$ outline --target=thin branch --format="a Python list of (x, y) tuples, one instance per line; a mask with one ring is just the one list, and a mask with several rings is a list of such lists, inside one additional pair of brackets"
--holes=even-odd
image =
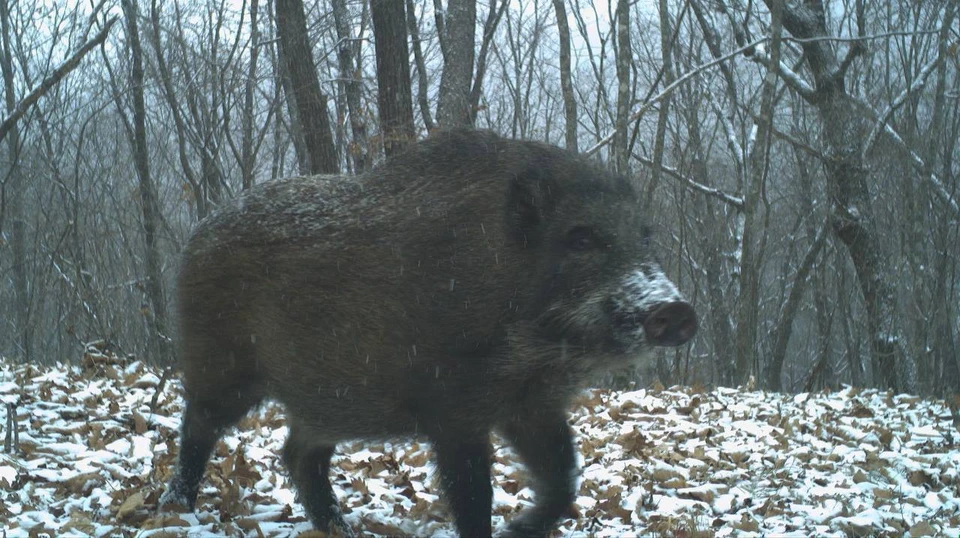
[[(632, 122), (644, 114), (657, 103), (673, 92), (676, 88), (702, 72), (749, 50), (769, 39), (768, 37), (764, 37), (741, 47), (731, 52), (712, 61), (698, 66), (685, 74), (667, 86), (656, 96), (646, 102), (635, 112), (628, 118), (627, 123)], [(615, 131), (607, 135), (593, 146), (584, 152), (585, 155), (592, 155), (612, 141), (615, 135)]]
[(873, 128), (868, 136), (861, 152), (861, 157), (865, 158), (868, 152), (871, 150), (884, 126), (888, 123), (893, 114), (911, 95), (915, 95), (926, 83), (929, 76), (936, 68), (942, 60), (942, 56), (938, 55), (936, 58), (922, 68), (913, 83), (906, 88), (897, 96), (890, 103), (884, 113), (880, 115)]
[[(660, 169), (664, 174), (677, 180), (686, 186), (694, 190), (713, 197), (721, 201), (738, 209), (742, 209), (744, 203), (741, 197), (734, 196), (715, 188), (707, 186), (683, 175), (674, 169), (661, 165)], [(633, 156), (637, 161), (646, 166), (653, 168), (655, 165), (653, 161), (642, 156), (635, 154)]]
[(910, 37), (922, 35), (930, 35), (937, 34), (940, 30), (929, 30), (925, 31), (914, 31), (892, 32), (852, 37), (821, 36), (806, 38), (801, 38), (786, 36), (782, 37), (782, 41), (802, 44), (820, 42), (860, 42), (890, 38), (891, 37)]
[[(953, 212), (955, 218), (960, 219), (960, 205), (938, 176), (927, 169), (926, 162), (916, 152), (912, 150), (897, 132), (888, 123), (882, 122), (882, 129), (890, 141), (908, 155), (911, 163), (920, 176), (928, 182), (933, 189), (934, 194)], [(875, 118), (881, 116), (870, 105), (861, 99), (856, 99), (855, 102), (866, 116)]]
[[(821, 151), (789, 134), (771, 126), (771, 132), (775, 137), (780, 139), (803, 151), (812, 156), (825, 161), (829, 158)], [(755, 122), (760, 120), (759, 116), (744, 106), (738, 107), (751, 117)]]
[(32, 90), (18, 103), (14, 109), (0, 125), (0, 140), (3, 140), (14, 125), (29, 109), (33, 105), (68, 74), (77, 67), (82, 59), (90, 50), (104, 42), (112, 26), (118, 19), (113, 16), (92, 39), (88, 41), (59, 66), (37, 86)]
[[(805, 100), (812, 103), (815, 98), (816, 90), (808, 83), (794, 70), (782, 62), (778, 62), (776, 73), (785, 84), (801, 96)], [(750, 56), (752, 60), (764, 66), (769, 68), (770, 59), (765, 50), (761, 48), (757, 48), (753, 55)]]
[(866, 53), (867, 51), (866, 47), (860, 42), (855, 42), (848, 50), (846, 55), (837, 70), (839, 78), (845, 77), (848, 70), (854, 59)]

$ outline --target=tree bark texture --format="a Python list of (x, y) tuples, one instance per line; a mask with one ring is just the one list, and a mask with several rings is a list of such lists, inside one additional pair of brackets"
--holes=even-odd
[(326, 95), (322, 92), (307, 33), (306, 17), (302, 0), (277, 0), (275, 8), (280, 60), (284, 65), (289, 78), (289, 90), (296, 108), (304, 142), (308, 172), (312, 174), (331, 174), (339, 172), (339, 164), (330, 124)]
[(401, 152), (415, 141), (416, 137), (413, 119), (411, 86), (406, 28), (405, 4), (398, 0), (371, 0), (371, 13), (374, 31), (377, 71), (378, 95), (378, 106), (384, 151), (388, 157)]
[(471, 85), (473, 77), (476, 30), (476, 0), (449, 0), (443, 23), (442, 37), (443, 63), (438, 101), (437, 120), (440, 126), (447, 128), (472, 126), (472, 114), (470, 108)]

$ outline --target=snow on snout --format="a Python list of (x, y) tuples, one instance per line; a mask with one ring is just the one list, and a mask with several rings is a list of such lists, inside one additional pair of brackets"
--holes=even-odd
[(651, 263), (641, 265), (624, 277), (614, 296), (614, 310), (613, 314), (620, 332), (619, 338), (625, 342), (629, 342), (629, 348), (633, 349), (644, 344), (673, 346), (685, 343), (689, 338), (688, 333), (693, 333), (678, 322), (684, 320), (670, 318), (678, 312), (670, 311), (666, 317), (649, 325), (647, 321), (654, 312), (663, 305), (678, 305), (685, 304), (682, 296), (675, 286), (666, 276), (659, 266)]
[(618, 292), (619, 301), (618, 307), (622, 309), (637, 313), (648, 313), (655, 305), (684, 300), (676, 287), (663, 272), (658, 265), (649, 264), (643, 265), (639, 269), (628, 274), (624, 279)]

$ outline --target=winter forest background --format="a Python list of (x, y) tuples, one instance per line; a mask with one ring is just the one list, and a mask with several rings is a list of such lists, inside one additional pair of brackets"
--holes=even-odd
[(547, 141), (594, 155), (608, 166), (635, 178), (655, 226), (661, 262), (698, 310), (702, 328), (692, 345), (660, 355), (638, 378), (644, 382), (754, 386), (771, 390), (798, 391), (849, 384), (941, 395), (960, 391), (960, 225), (960, 6), (953, 0), (609, 0), (298, 0), (86, 1), (0, 0), (0, 62), (4, 103), (0, 127), (0, 356), (45, 363), (78, 359), (88, 341), (164, 365), (172, 360), (171, 288), (180, 249), (193, 225), (224, 199), (255, 183), (293, 174), (363, 171), (438, 126), (472, 125), (515, 137)]

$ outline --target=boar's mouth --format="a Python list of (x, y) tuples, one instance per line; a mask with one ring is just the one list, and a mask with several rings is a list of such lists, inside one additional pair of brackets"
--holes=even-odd
[(538, 320), (542, 333), (547, 339), (590, 350), (617, 355), (636, 355), (641, 354), (653, 347), (676, 347), (686, 343), (697, 333), (698, 323), (696, 314), (691, 305), (682, 300), (659, 302), (642, 309), (625, 307), (622, 301), (608, 298), (604, 300), (586, 300), (576, 307), (558, 308), (550, 310)]
[(656, 263), (645, 263), (628, 272), (613, 286), (583, 294), (575, 292), (557, 298), (537, 319), (542, 335), (550, 340), (582, 348), (584, 351), (618, 355), (639, 355), (653, 347), (675, 347), (688, 343), (697, 332), (698, 322), (695, 311)]

